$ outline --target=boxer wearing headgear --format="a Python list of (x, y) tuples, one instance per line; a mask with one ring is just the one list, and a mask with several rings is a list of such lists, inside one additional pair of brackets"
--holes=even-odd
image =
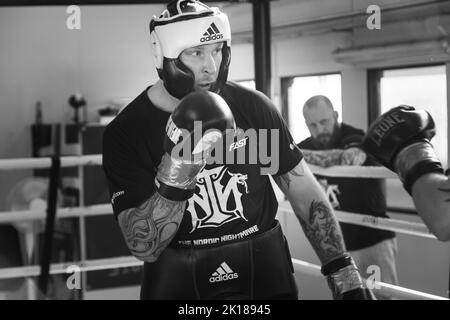
[(205, 44), (211, 44), (220, 42), (224, 42), (222, 49), (222, 60), (217, 79), (210, 90), (214, 92), (218, 93), (225, 82), (227, 78), (231, 55), (230, 50), (231, 38), (231, 34), (228, 17), (217, 8), (211, 8), (200, 2), (196, 1), (174, 1), (169, 4), (167, 8), (158, 18), (154, 17), (150, 23), (150, 34), (155, 64), (160, 78), (164, 81), (164, 86), (172, 96), (180, 99), (190, 92), (194, 90), (194, 73), (178, 58), (182, 51), (189, 48)]
[(441, 161), (438, 158), (430, 141), (435, 136), (436, 130), (434, 120), (426, 110), (420, 110), (408, 105), (401, 105), (388, 111), (376, 119), (369, 128), (363, 142), (364, 149), (386, 167), (397, 173), (405, 189), (413, 198), (417, 211), (432, 233), (439, 239), (443, 241), (450, 241), (450, 180), (445, 176)]
[[(362, 287), (358, 271), (347, 257), (340, 230), (326, 197), (305, 164), (301, 151), (295, 146), (287, 125), (272, 102), (264, 94), (226, 80), (230, 57), (230, 31), (226, 15), (197, 1), (180, 0), (170, 3), (159, 18), (153, 18), (150, 27), (156, 66), (161, 80), (146, 89), (133, 101), (106, 127), (103, 137), (103, 167), (108, 181), (114, 214), (130, 252), (145, 263), (141, 292), (141, 299), (298, 299), (298, 293), (287, 243), (276, 217), (278, 204), (268, 173), (272, 176), (289, 199), (308, 239), (326, 268), (324, 272), (336, 298), (371, 298)], [(260, 154), (265, 148), (273, 156), (268, 163)]]

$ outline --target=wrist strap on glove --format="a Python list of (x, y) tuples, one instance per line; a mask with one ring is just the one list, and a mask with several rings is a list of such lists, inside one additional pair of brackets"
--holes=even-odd
[(364, 288), (362, 279), (359, 273), (355, 263), (352, 257), (347, 254), (342, 257), (336, 259), (321, 267), (321, 271), (324, 276), (326, 276), (328, 284), (332, 292), (334, 299), (339, 299), (345, 293), (357, 289), (362, 289)]
[(412, 186), (416, 180), (425, 174), (434, 172), (439, 173), (443, 173), (444, 171), (441, 163), (437, 157), (431, 144), (427, 140), (422, 140), (405, 147), (396, 157), (394, 166), (397, 173), (404, 186), (405, 190), (411, 195), (412, 190)]
[(206, 161), (201, 158), (197, 161), (189, 161), (170, 157), (166, 152), (163, 156), (156, 175), (155, 184), (157, 192), (166, 199), (176, 201), (183, 201), (189, 199), (194, 194), (196, 182), (196, 177), (206, 164)]
[(167, 185), (164, 183), (155, 178), (155, 184), (157, 192), (163, 197), (169, 200), (176, 201), (183, 201), (187, 200), (192, 197), (194, 193), (194, 189), (187, 189), (185, 190), (174, 187)]

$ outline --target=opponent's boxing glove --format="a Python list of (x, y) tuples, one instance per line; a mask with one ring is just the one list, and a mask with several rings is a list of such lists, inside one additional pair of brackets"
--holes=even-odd
[(170, 200), (181, 201), (189, 199), (194, 193), (197, 175), (204, 167), (210, 151), (214, 143), (230, 130), (235, 130), (235, 121), (229, 106), (218, 94), (202, 90), (193, 92), (185, 96), (169, 118), (166, 127), (166, 134), (163, 144), (165, 152), (158, 167), (155, 183), (158, 194)]
[(413, 106), (401, 105), (390, 110), (379, 117), (369, 128), (363, 140), (363, 147), (366, 152), (376, 158), (380, 163), (398, 174), (407, 192), (411, 194), (412, 186), (417, 179), (426, 173), (435, 172), (443, 173), (442, 165), (435, 153), (430, 141), (435, 136), (435, 124), (430, 114), (424, 110), (416, 110)]
[(321, 267), (321, 272), (326, 278), (333, 295), (333, 299), (338, 300), (377, 300), (370, 289), (364, 287), (363, 281), (356, 266), (352, 257), (347, 254), (342, 257), (335, 259)]

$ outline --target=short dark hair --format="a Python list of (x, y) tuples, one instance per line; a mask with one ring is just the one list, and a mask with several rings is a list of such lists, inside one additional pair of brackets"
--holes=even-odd
[(330, 100), (326, 96), (322, 95), (317, 95), (309, 98), (305, 103), (303, 109), (304, 111), (306, 108), (310, 109), (315, 107), (319, 104), (322, 103), (326, 105), (331, 109), (334, 110), (333, 105)]

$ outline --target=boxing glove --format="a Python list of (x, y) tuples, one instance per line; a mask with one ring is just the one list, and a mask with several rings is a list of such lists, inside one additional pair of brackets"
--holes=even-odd
[(435, 136), (435, 125), (432, 117), (426, 110), (416, 110), (413, 106), (402, 105), (392, 109), (385, 113), (375, 120), (368, 130), (363, 140), (363, 149), (369, 154), (379, 161), (384, 166), (397, 173), (407, 192), (411, 194), (412, 186), (416, 180), (426, 173), (435, 172), (443, 173), (442, 165), (435, 153), (430, 141)]
[(344, 255), (322, 266), (321, 271), (326, 278), (333, 295), (333, 299), (338, 300), (377, 300), (370, 289), (364, 287), (363, 281), (352, 257), (347, 254)]
[(169, 118), (166, 127), (166, 133), (163, 143), (164, 154), (159, 165), (155, 181), (156, 190), (162, 196), (169, 200), (180, 201), (189, 199), (194, 193), (197, 175), (204, 168), (208, 156), (215, 142), (230, 130), (235, 131), (235, 123), (232, 112), (226, 102), (217, 94), (202, 90), (193, 92), (182, 99)]

